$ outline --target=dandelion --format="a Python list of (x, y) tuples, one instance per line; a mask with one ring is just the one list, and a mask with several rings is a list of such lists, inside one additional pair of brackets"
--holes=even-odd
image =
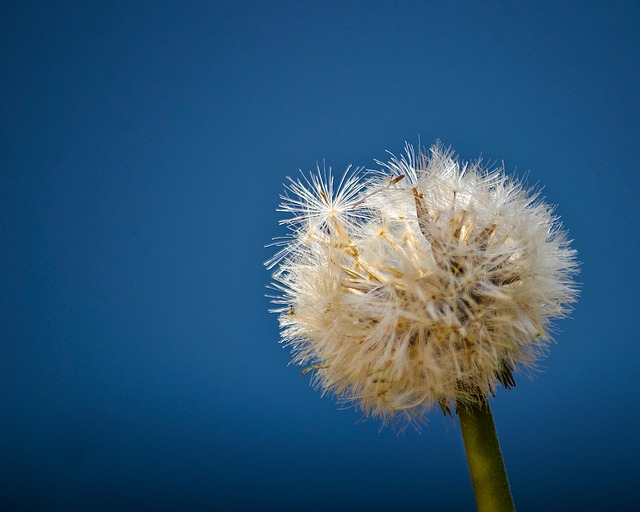
[(275, 267), (274, 286), (280, 294), (273, 298), (279, 316), (283, 342), (292, 348), (294, 362), (304, 366), (316, 386), (345, 403), (357, 405), (367, 415), (389, 420), (422, 421), (427, 411), (438, 405), (447, 414), (454, 406), (462, 421), (466, 411), (488, 411), (487, 397), (501, 384), (508, 389), (515, 385), (515, 371), (531, 372), (551, 341), (551, 322), (566, 315), (578, 292), (572, 280), (576, 270), (575, 254), (552, 208), (521, 182), (506, 175), (503, 168), (487, 169), (479, 162), (463, 163), (449, 150), (436, 143), (428, 153), (406, 146), (406, 155), (381, 164), (380, 170), (366, 174), (356, 169), (334, 188), (331, 173), (318, 173), (305, 180), (291, 180), (279, 209), (292, 215), (285, 222), (291, 233), (279, 242), (283, 247), (267, 265)]

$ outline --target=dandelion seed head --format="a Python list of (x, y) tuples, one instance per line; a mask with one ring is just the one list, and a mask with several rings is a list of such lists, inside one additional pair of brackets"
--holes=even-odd
[(381, 165), (382, 169), (369, 174), (347, 173), (336, 188), (330, 172), (290, 181), (279, 208), (291, 216), (283, 222), (291, 231), (277, 255), (267, 264), (274, 268), (275, 310), (279, 315), (283, 342), (292, 348), (294, 362), (310, 368), (314, 385), (345, 403), (356, 404), (366, 414), (388, 420), (399, 417), (419, 422), (430, 408), (471, 402), (495, 392), (498, 382), (509, 388), (515, 384), (513, 372), (532, 370), (549, 345), (551, 321), (565, 316), (578, 293), (573, 281), (577, 263), (562, 226), (549, 207), (533, 192), (506, 175), (503, 168), (489, 169), (477, 163), (461, 163), (451, 151), (435, 144), (428, 153), (406, 146), (406, 154)]

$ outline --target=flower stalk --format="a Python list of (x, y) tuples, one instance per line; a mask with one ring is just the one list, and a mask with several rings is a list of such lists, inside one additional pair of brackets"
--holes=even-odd
[(456, 410), (460, 423), (478, 512), (513, 512), (515, 509), (503, 460), (493, 418), (488, 401), (484, 397), (478, 401), (468, 404), (458, 404)]

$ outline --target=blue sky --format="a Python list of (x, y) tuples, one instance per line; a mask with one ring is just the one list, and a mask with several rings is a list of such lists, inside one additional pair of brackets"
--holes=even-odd
[(582, 295), (571, 318), (558, 323), (557, 341), (534, 380), (520, 375), (516, 389), (499, 391), (492, 404), (517, 510), (625, 510), (635, 502), (640, 446), (638, 308), (638, 142), (640, 134), (640, 10), (635, 2), (142, 2), (4, 2), (0, 10), (0, 116), (0, 234), (4, 251), (0, 263), (0, 451), (2, 455), (0, 505), (13, 510), (207, 510), (274, 506), (287, 510), (423, 508), (470, 511), (474, 503), (458, 424), (434, 411), (421, 433), (391, 431), (311, 389), (278, 341), (278, 327), (265, 296), (269, 275), (262, 264), (273, 252), (263, 246), (282, 232), (275, 210), (285, 177), (325, 162), (338, 174), (350, 164), (371, 167), (389, 151), (400, 154), (405, 141), (451, 145), (465, 160), (481, 156), (544, 186), (546, 201), (555, 204), (581, 258)]

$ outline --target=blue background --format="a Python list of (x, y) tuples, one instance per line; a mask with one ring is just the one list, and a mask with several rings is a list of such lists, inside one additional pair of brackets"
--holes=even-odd
[(278, 327), (264, 294), (270, 276), (261, 264), (274, 252), (263, 246), (280, 233), (275, 210), (285, 177), (326, 162), (339, 174), (348, 164), (371, 166), (389, 150), (401, 154), (405, 140), (429, 145), (438, 138), (469, 160), (480, 155), (545, 186), (546, 201), (556, 204), (582, 261), (582, 296), (571, 318), (558, 323), (557, 342), (534, 380), (519, 376), (516, 389), (499, 391), (492, 405), (518, 510), (630, 510), (637, 501), (640, 416), (638, 259), (640, 99), (640, 10), (635, 2), (204, 2), (3, 2), (1, 7), (0, 182), (0, 508), (15, 510), (226, 510), (274, 506), (282, 510), (386, 510), (393, 509), (472, 510), (475, 505), (458, 425), (435, 410), (421, 432), (389, 430), (311, 389), (278, 342)]

